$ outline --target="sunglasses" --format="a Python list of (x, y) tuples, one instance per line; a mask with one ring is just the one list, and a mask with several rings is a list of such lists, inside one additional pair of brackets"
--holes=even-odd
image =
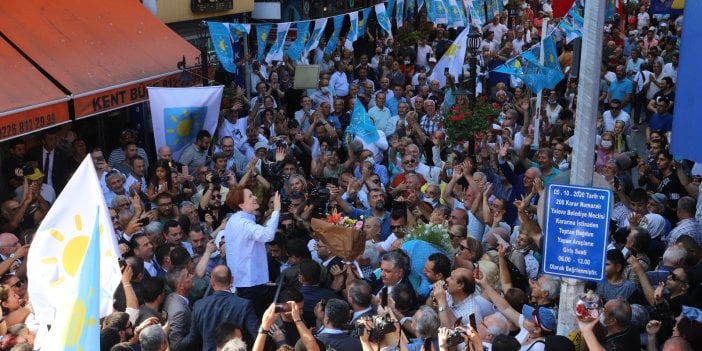
[(213, 198), (221, 199), (222, 197), (222, 195), (212, 195)]
[(403, 161), (403, 164), (407, 165), (408, 164), (412, 164), (416, 163), (416, 160), (415, 159), (411, 159), (409, 160)]
[(671, 280), (674, 281), (678, 281), (682, 283), (688, 284), (690, 282), (680, 279), (676, 274), (672, 273), (670, 275)]

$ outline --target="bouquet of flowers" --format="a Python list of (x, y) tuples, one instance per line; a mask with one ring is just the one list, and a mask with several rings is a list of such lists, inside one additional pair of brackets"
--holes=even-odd
[(490, 130), (493, 123), (500, 114), (499, 106), (495, 104), (490, 104), (485, 97), (481, 97), (471, 106), (468, 104), (456, 104), (444, 111), (442, 115), (442, 123), (445, 129), (449, 144), (454, 145), (467, 141), (473, 138), (478, 139), (482, 139)]
[(424, 223), (420, 221), (414, 228), (408, 231), (404, 237), (405, 241), (418, 240), (424, 241), (433, 245), (442, 251), (446, 252), (450, 252), (452, 249), (448, 226), (441, 224)]
[(324, 219), (313, 218), (311, 222), (314, 239), (321, 240), (329, 247), (333, 254), (341, 258), (346, 261), (352, 261), (365, 251), (365, 236), (362, 231), (363, 221), (349, 218), (335, 210)]

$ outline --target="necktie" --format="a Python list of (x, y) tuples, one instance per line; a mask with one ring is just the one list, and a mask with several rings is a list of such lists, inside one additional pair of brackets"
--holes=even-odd
[(45, 158), (43, 168), (44, 177), (43, 178), (43, 183), (48, 183), (49, 169), (50, 158), (51, 152), (47, 152)]

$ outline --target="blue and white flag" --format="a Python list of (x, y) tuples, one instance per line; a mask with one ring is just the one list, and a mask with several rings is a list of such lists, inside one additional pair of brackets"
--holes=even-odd
[(232, 73), (236, 73), (236, 66), (234, 60), (234, 56), (232, 47), (230, 31), (227, 23), (213, 22), (206, 22), (208, 27), (212, 44), (218, 59), (226, 71)]
[(257, 61), (262, 61), (264, 58), (265, 51), (269, 34), (272, 27), (273, 26), (270, 24), (255, 25), (257, 37)]
[(300, 59), (304, 50), (306, 43), (310, 36), (309, 29), (310, 25), (310, 21), (299, 21), (301, 22), (296, 22), (297, 36), (295, 41), (289, 46), (287, 54), (291, 60), (296, 61)]
[(427, 15), (429, 21), (435, 24), (448, 24), (448, 12), (443, 0), (427, 0)]
[(702, 162), (702, 125), (699, 121), (699, 100), (702, 87), (702, 69), (699, 63), (699, 59), (702, 54), (702, 46), (697, 42), (702, 36), (702, 21), (697, 20), (702, 17), (702, 1), (687, 0), (685, 8), (685, 19), (683, 23), (683, 33), (680, 53), (676, 88), (675, 105), (672, 130), (671, 151), (677, 157), (691, 160), (697, 162)]
[(520, 57), (518, 56), (508, 60), (503, 64), (491, 70), (492, 71), (518, 76), (518, 77), (522, 78), (524, 73), (522, 69), (522, 65), (520, 61)]
[[(606, 0), (605, 17), (605, 21), (612, 21), (616, 19), (617, 0)], [(651, 1), (655, 3), (656, 0)]]
[(454, 78), (454, 82), (457, 82), (459, 76), (462, 72), (467, 46), (467, 36), (471, 27), (466, 27), (456, 38), (436, 64), (429, 79), (430, 81), (435, 79), (439, 81), (441, 88), (446, 85), (445, 69), (448, 68), (449, 72)]
[(359, 12), (352, 12), (348, 13), (350, 21), (350, 25), (344, 45), (345, 48), (353, 52), (353, 44), (357, 39), (359, 35), (358, 26), (358, 18)]
[(396, 24), (397, 28), (401, 28), (403, 26), (404, 14), (404, 0), (397, 0), (396, 7)]
[(347, 133), (358, 137), (368, 144), (373, 143), (379, 139), (379, 135), (375, 126), (368, 116), (366, 111), (360, 100), (361, 99), (356, 99), (349, 127), (347, 129)]
[(231, 36), (232, 42), (237, 42), (245, 35), (249, 34), (250, 32), (251, 25), (249, 24), (235, 23), (229, 23), (230, 34)]
[(328, 18), (324, 18), (320, 19), (316, 19), (314, 28), (309, 40), (306, 44), (303, 54), (306, 55), (312, 50), (317, 48), (320, 40), (324, 33)]
[(359, 37), (365, 35), (366, 28), (371, 10), (371, 8), (369, 7), (361, 11), (363, 16), (359, 16), (358, 23), (358, 32)]
[(460, 7), (456, 0), (446, 0), (448, 7), (448, 27), (458, 28), (467, 26), (467, 23), (466, 19), (465, 14), (462, 8), (462, 3)]
[(346, 15), (338, 15), (333, 17), (333, 28), (334, 28), (333, 32), (327, 41), (324, 53), (326, 54), (330, 54), (336, 50), (338, 41), (342, 26), (344, 17)]
[(391, 26), (389, 18), (385, 8), (385, 5), (382, 3), (375, 5), (375, 10), (378, 23), (382, 29), (392, 37)]
[(395, 9), (396, 0), (386, 0), (387, 2), (386, 13), (387, 11), (388, 17), (392, 17)]
[(575, 29), (570, 19), (566, 17), (559, 22), (558, 27), (563, 31), (565, 35), (566, 43), (570, 43), (577, 38), (582, 37), (582, 32)]
[(291, 24), (292, 23), (288, 22), (283, 23), (277, 23), (277, 34), (275, 42), (269, 51), (266, 57), (265, 61), (270, 64), (273, 60), (280, 61), (283, 59), (283, 52), (286, 36)]
[(122, 277), (118, 262), (119, 252), (110, 216), (92, 160), (89, 154), (82, 162), (39, 226), (27, 258), (28, 291), (36, 320), (41, 326), (51, 325), (51, 330), (33, 346), (46, 350), (100, 350), (100, 318), (112, 313), (113, 295)]
[(223, 86), (210, 86), (206, 87), (175, 88), (147, 87), (150, 103), (156, 150), (162, 146), (169, 146), (173, 153), (173, 159), (177, 160), (184, 149), (195, 141), (195, 137), (200, 130), (206, 130), (213, 135), (216, 128), (219, 115)]
[(484, 4), (484, 0), (473, 0), (470, 4), (471, 23), (482, 28), (486, 22), (486, 16)]
[(568, 15), (570, 15), (572, 19), (572, 24), (574, 29), (582, 32), (584, 25), (584, 18), (575, 5), (568, 11)]

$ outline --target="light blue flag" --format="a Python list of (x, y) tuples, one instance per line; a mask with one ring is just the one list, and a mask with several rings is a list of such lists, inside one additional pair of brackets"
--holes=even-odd
[(271, 24), (260, 24), (256, 26), (257, 42), (257, 60), (260, 61), (264, 59), (265, 50), (270, 30), (271, 30), (272, 26)]
[(295, 61), (299, 60), (302, 55), (306, 43), (310, 36), (309, 29), (310, 25), (310, 21), (299, 21), (301, 22), (296, 22), (297, 36), (295, 41), (289, 46), (287, 54), (291, 60)]
[(415, 17), (415, 15), (417, 11), (416, 9), (416, 5), (415, 0), (405, 0), (405, 4), (406, 10), (405, 9), (406, 16), (404, 16), (408, 19), (416, 18)]
[(303, 54), (306, 55), (313, 49), (317, 48), (318, 44), (324, 33), (328, 18), (323, 18), (321, 19), (316, 19), (314, 29), (305, 47)]
[(385, 4), (381, 3), (375, 5), (375, 10), (377, 19), (380, 26), (383, 30), (391, 36), (392, 36), (391, 27), (390, 21), (384, 5)]
[(447, 108), (448, 108), (452, 107), (455, 103), (455, 99), (454, 92), (453, 92), (455, 88), (447, 88), (445, 92), (443, 106)]
[(491, 70), (492, 71), (518, 76), (519, 78), (523, 78), (524, 73), (522, 69), (522, 65), (518, 57), (515, 57), (508, 60), (503, 64)]
[(482, 27), (486, 22), (486, 16), (484, 4), (484, 0), (473, 0), (471, 3), (471, 20), (473, 24)]
[(337, 44), (341, 30), (342, 25), (343, 21), (345, 15), (338, 15), (333, 18), (333, 22), (334, 30), (327, 42), (325, 49), (325, 54), (330, 54), (337, 49)]
[(571, 20), (566, 17), (562, 19), (559, 23), (558, 27), (564, 32), (567, 44), (571, 42), (577, 38), (582, 37), (582, 33), (580, 30), (576, 30), (573, 26)]
[(684, 15), (687, 19), (683, 21), (683, 33), (681, 46), (685, 49), (680, 51), (676, 90), (674, 115), (672, 125), (671, 151), (678, 157), (702, 163), (702, 125), (699, 121), (699, 100), (702, 87), (702, 68), (699, 63), (699, 59), (702, 55), (702, 46), (698, 41), (702, 36), (702, 21), (696, 20), (702, 17), (702, 1), (689, 0), (685, 2)]
[(529, 88), (533, 91), (537, 92), (545, 88), (546, 82), (546, 74), (544, 71), (544, 66), (540, 65), (537, 61), (532, 61), (533, 55), (524, 55), (525, 59), (521, 60), (521, 64), (523, 71), (523, 75), (524, 76), (520, 77)]
[(397, 0), (396, 9), (396, 24), (397, 28), (399, 28), (403, 26), (404, 14), (404, 0)]
[(499, 14), (499, 10), (496, 5), (498, 5), (492, 0), (485, 0), (486, 10), (486, 21), (490, 21), (494, 18), (496, 14)]
[(229, 27), (227, 23), (213, 22), (207, 22), (207, 24), (212, 44), (218, 59), (226, 71), (232, 73), (236, 73), (236, 66), (234, 62), (234, 55), (231, 43), (231, 37)]
[(427, 0), (427, 12), (429, 21), (435, 24), (448, 24), (448, 13), (446, 5), (443, 0)]
[(464, 12), (458, 5), (457, 0), (446, 0), (445, 3), (447, 4), (448, 14), (448, 27), (458, 28), (467, 26), (467, 24)]
[(283, 58), (283, 53), (285, 41), (289, 28), (291, 24), (289, 21), (284, 23), (277, 23), (277, 31), (276, 40), (269, 51), (266, 57), (265, 61), (270, 64), (273, 61), (281, 61)]
[(388, 15), (388, 17), (392, 17), (393, 16), (393, 12), (395, 9), (396, 1), (398, 0), (387, 0), (387, 4), (386, 11)]
[(379, 139), (379, 135), (375, 126), (368, 116), (366, 111), (361, 102), (360, 99), (356, 99), (349, 127), (347, 129), (347, 133), (360, 138), (368, 144), (373, 143)]
[(350, 27), (346, 37), (346, 41), (344, 44), (345, 48), (353, 52), (353, 44), (357, 39), (359, 35), (358, 27), (359, 13), (357, 12), (352, 12), (348, 14), (350, 22)]
[(230, 34), (231, 36), (232, 42), (238, 42), (243, 36), (248, 34), (250, 31), (251, 25), (249, 24), (235, 23), (229, 23)]
[(361, 11), (363, 13), (359, 16), (358, 23), (358, 30), (359, 36), (363, 36), (365, 34), (366, 28), (371, 10), (371, 8), (369, 7)]
[(605, 21), (611, 21), (616, 19), (616, 4), (617, 0), (606, 0), (605, 19)]

